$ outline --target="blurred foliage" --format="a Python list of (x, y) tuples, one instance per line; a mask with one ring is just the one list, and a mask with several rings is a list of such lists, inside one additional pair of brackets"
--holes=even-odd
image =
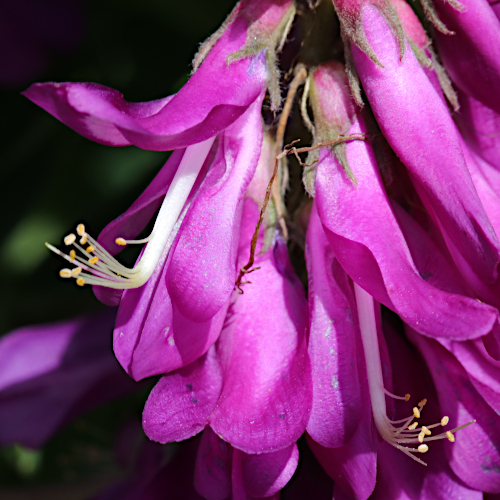
[[(93, 143), (79, 136), (22, 96), (20, 92), (34, 81), (17, 88), (0, 88), (0, 103), (2, 110), (0, 160), (1, 169), (0, 224), (0, 335), (23, 325), (63, 319), (103, 307), (95, 298), (90, 287), (82, 288), (57, 276), (63, 263), (43, 246), (45, 241), (60, 245), (65, 234), (83, 221), (95, 236), (107, 223), (122, 213), (139, 195), (168, 157), (168, 153), (143, 151), (133, 147), (110, 148)], [(48, 65), (36, 81), (93, 81), (118, 89), (130, 101), (148, 101), (176, 92), (188, 78), (192, 59), (200, 43), (219, 26), (233, 7), (234, 0), (221, 0), (180, 2), (172, 0), (147, 0), (141, 3), (130, 0), (83, 0), (85, 34), (78, 48), (70, 53), (53, 54)], [(27, 450), (17, 445), (0, 450), (0, 482), (11, 486), (56, 481), (72, 481), (95, 474), (101, 478), (104, 473), (115, 474), (113, 448), (120, 421), (139, 417), (147, 392), (107, 406), (74, 422), (42, 450)], [(6, 492), (0, 487), (0, 498)]]

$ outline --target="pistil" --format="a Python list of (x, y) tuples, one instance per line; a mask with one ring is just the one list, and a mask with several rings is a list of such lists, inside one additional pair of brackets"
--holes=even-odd
[[(449, 423), (449, 417), (445, 416), (437, 423), (425, 426), (420, 426), (414, 419), (420, 419), (422, 411), (427, 402), (426, 398), (422, 400), (412, 409), (412, 414), (405, 418), (398, 420), (390, 420), (387, 416), (385, 394), (396, 399), (408, 401), (411, 395), (397, 396), (384, 389), (375, 315), (375, 306), (373, 297), (355, 283), (354, 287), (357, 305), (361, 335), (367, 371), (370, 398), (374, 422), (379, 433), (384, 440), (422, 465), (427, 465), (424, 461), (417, 457), (416, 453), (426, 453), (429, 448), (426, 443), (436, 440), (447, 439), (452, 443), (456, 440), (454, 433), (475, 422), (475, 420), (445, 432), (432, 436), (432, 428), (443, 427)], [(404, 446), (413, 443), (416, 447)]]
[(75, 278), (78, 285), (82, 286), (86, 284), (102, 286), (119, 289), (127, 289), (140, 287), (150, 278), (158, 262), (189, 196), (198, 175), (207, 157), (214, 142), (215, 136), (205, 141), (191, 146), (186, 149), (178, 168), (158, 213), (152, 232), (148, 237), (140, 240), (127, 240), (121, 237), (116, 238), (115, 243), (121, 246), (129, 244), (147, 244), (139, 262), (132, 268), (125, 267), (117, 261), (108, 251), (86, 232), (83, 224), (79, 224), (76, 231), (77, 235), (71, 233), (64, 238), (65, 246), (73, 246), (68, 255), (46, 242), (49, 249), (72, 264), (77, 265), (72, 269), (63, 269), (59, 272), (62, 278)]

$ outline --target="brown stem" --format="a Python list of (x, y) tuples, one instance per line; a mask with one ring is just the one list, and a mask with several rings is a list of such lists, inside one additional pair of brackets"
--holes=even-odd
[(246, 274), (251, 273), (261, 267), (252, 268), (255, 258), (255, 253), (259, 232), (264, 216), (266, 208), (270, 198), (271, 188), (277, 173), (278, 165), (280, 159), (291, 154), (295, 155), (298, 161), (301, 166), (307, 166), (300, 160), (299, 154), (308, 152), (322, 147), (333, 146), (354, 140), (365, 140), (369, 137), (365, 134), (360, 133), (344, 136), (340, 136), (333, 140), (318, 143), (314, 146), (299, 148), (292, 147), (298, 140), (293, 141), (291, 144), (287, 145), (285, 149), (275, 157), (275, 165), (274, 170), (266, 191), (266, 195), (262, 205), (258, 222), (252, 238), (251, 245), (250, 257), (246, 265), (241, 269), (235, 285), (239, 293), (243, 293), (240, 285), (252, 282), (246, 281), (242, 282), (242, 277)]
[(304, 164), (298, 156), (298, 154), (312, 151), (321, 147), (333, 146), (353, 140), (366, 140), (368, 136), (365, 134), (360, 133), (358, 134), (353, 134), (345, 136), (341, 135), (335, 139), (328, 141), (318, 143), (313, 146), (308, 147), (298, 148), (292, 147), (298, 140), (294, 141), (290, 144), (285, 147), (285, 148), (277, 157), (278, 160), (283, 157), (293, 154), (295, 155), (298, 161), (301, 166), (309, 166), (311, 165)]
[[(258, 268), (252, 268), (255, 258), (255, 252), (260, 229), (273, 187), (274, 181), (277, 175), (279, 166), (279, 153), (282, 149), (286, 127), (296, 93), (299, 87), (307, 77), (307, 72), (303, 64), (298, 64), (295, 70), (295, 75), (290, 85), (282, 112), (278, 124), (276, 136), (275, 162), (273, 172), (267, 187), (265, 197), (260, 212), (259, 219), (252, 238), (250, 257), (246, 265), (241, 269), (235, 284), (237, 289), (241, 294), (242, 277)], [(278, 216), (280, 216), (279, 211), (279, 195), (275, 205), (277, 206)]]
[[(289, 116), (291, 112), (295, 96), (298, 89), (304, 82), (307, 77), (307, 72), (305, 68), (302, 64), (298, 64), (294, 71), (295, 75), (290, 85), (282, 112), (280, 116), (276, 133), (275, 156), (277, 158), (283, 147), (284, 137)], [(284, 235), (287, 237), (287, 229), (280, 201), (280, 188), (278, 184), (274, 182), (279, 172), (279, 160), (274, 169), (273, 176), (270, 183), (272, 195), (275, 202), (277, 217)]]

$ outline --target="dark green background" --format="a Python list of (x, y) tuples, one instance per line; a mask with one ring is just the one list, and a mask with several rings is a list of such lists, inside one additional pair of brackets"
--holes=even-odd
[[(92, 234), (97, 235), (106, 224), (123, 212), (142, 191), (165, 161), (169, 153), (143, 151), (134, 147), (112, 148), (96, 144), (81, 137), (19, 94), (34, 81), (94, 81), (120, 90), (128, 101), (147, 101), (175, 93), (188, 78), (191, 61), (200, 43), (220, 25), (234, 5), (233, 0), (193, 0), (189, 1), (149, 0), (142, 2), (127, 0), (93, 0), (83, 2), (85, 14), (85, 32), (79, 47), (68, 54), (53, 54), (49, 65), (35, 80), (14, 88), (0, 89), (1, 118), (0, 123), (1, 209), (0, 252), (0, 336), (19, 326), (68, 318), (103, 307), (95, 298), (90, 287), (80, 288), (72, 281), (62, 281), (57, 272), (64, 264), (44, 247), (45, 240), (60, 246), (63, 235), (73, 230), (76, 223), (84, 221)], [(33, 452), (16, 446), (0, 449), (0, 499), (70, 499), (87, 498), (90, 493), (123, 474), (113, 461), (116, 434), (122, 424), (139, 416), (148, 390), (144, 388), (140, 393), (86, 415), (67, 428), (43, 449)]]

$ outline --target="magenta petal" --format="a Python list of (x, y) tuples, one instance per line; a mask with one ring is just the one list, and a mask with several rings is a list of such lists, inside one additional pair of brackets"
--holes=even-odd
[[(463, 150), (471, 176), (481, 201), (496, 233), (500, 235), (500, 172), (491, 166), (471, 149), (467, 144), (463, 143)], [(490, 285), (480, 281), (467, 263), (460, 259), (455, 259), (457, 263), (461, 273), (466, 280), (471, 289), (474, 296), (481, 300), (498, 308), (500, 307), (500, 282)]]
[(428, 463), (427, 467), (414, 465), (403, 459), (400, 451), (383, 442), (379, 450), (379, 471), (376, 488), (372, 497), (373, 500), (385, 500), (389, 498), (393, 500), (447, 500), (451, 499), (472, 500), (483, 500), (483, 493), (469, 488), (461, 483), (452, 472), (448, 465), (442, 449), (435, 446), (425, 459)]
[(477, 154), (471, 147), (466, 148), (470, 154), (474, 159), (477, 166), (481, 172), (482, 175), (486, 180), (488, 184), (498, 197), (500, 197), (500, 170)]
[(477, 100), (464, 93), (459, 93), (460, 109), (456, 116), (456, 120), (462, 134), (468, 145), (472, 147), (477, 154), (494, 167), (500, 170), (500, 114), (489, 108)]
[(124, 146), (132, 144), (124, 136), (119, 127), (128, 128), (138, 127), (137, 120), (153, 116), (163, 109), (174, 96), (169, 96), (159, 100), (141, 103), (130, 103), (124, 100), (122, 94), (115, 90), (100, 84), (92, 83), (67, 83), (36, 83), (28, 88), (23, 95), (83, 136), (102, 144), (113, 146)]
[(124, 374), (117, 363), (110, 348), (110, 338), (116, 311), (107, 310), (97, 314), (62, 322), (21, 328), (0, 339), (0, 444), (16, 443), (35, 448), (41, 446), (66, 422), (86, 410), (136, 389), (137, 385)]
[(488, 0), (488, 4), (489, 3), (491, 8), (499, 20), (500, 20), (500, 5), (498, 2), (498, 0)]
[(185, 150), (179, 150), (172, 153), (167, 161), (145, 190), (133, 204), (130, 208), (106, 226), (100, 234), (98, 238), (99, 243), (105, 247), (114, 256), (125, 248), (116, 244), (114, 240), (118, 237), (122, 237), (126, 239), (134, 239), (138, 236), (160, 207), (163, 197), (169, 189), (172, 180), (182, 159)]
[[(428, 442), (429, 450), (422, 458), (428, 465), (425, 467), (415, 463), (408, 457), (402, 455), (400, 451), (381, 440), (378, 450), (378, 467), (377, 484), (372, 498), (378, 500), (384, 500), (388, 498), (402, 500), (446, 500), (450, 498), (463, 498), (469, 500), (481, 500), (482, 493), (467, 487), (456, 477), (449, 465), (444, 449), (454, 446), (445, 440)], [(397, 325), (385, 319), (384, 332), (390, 352), (393, 372), (394, 390), (395, 394), (402, 394), (407, 391), (418, 398), (424, 395), (430, 399), (422, 415), (421, 425), (439, 421), (444, 413), (450, 416), (449, 428), (455, 427), (456, 420), (447, 407), (439, 408), (431, 377), (425, 365), (430, 365), (436, 360), (429, 358), (422, 359), (414, 347), (408, 342), (403, 333), (401, 324)], [(408, 415), (408, 404), (403, 402), (395, 402), (396, 411), (390, 418), (399, 419)], [(448, 428), (437, 427), (432, 432), (434, 436), (440, 434)], [(456, 434), (457, 443), (468, 430), (466, 429)], [(417, 337), (423, 341), (434, 342), (413, 333), (413, 337)], [(455, 375), (452, 370), (446, 376), (451, 378)]]
[(402, 61), (396, 38), (380, 12), (369, 4), (363, 9), (362, 18), (368, 40), (384, 67), (379, 67), (356, 47), (352, 45), (352, 53), (362, 84), (379, 125), (392, 148), (410, 172), (418, 192), (427, 209), (438, 221), (446, 235), (479, 277), (487, 283), (494, 283), (498, 276), (498, 266), (500, 259), (499, 243), (475, 191), (462, 154), (459, 136), (447, 108), (422, 69), (408, 44)]
[(442, 342), (445, 348), (453, 354), (468, 374), (471, 382), (477, 391), (496, 413), (500, 415), (500, 361), (492, 357), (486, 349), (482, 339), (477, 339), (473, 341), (463, 342)]
[(206, 427), (202, 435), (196, 459), (194, 479), (194, 485), (197, 492), (208, 500), (224, 500), (230, 497), (232, 486), (232, 462), (233, 450), (231, 446), (220, 438), (212, 431), (210, 427)]
[[(444, 256), (429, 235), (401, 206), (394, 202), (391, 203), (393, 211), (409, 249), (414, 263), (420, 275), (429, 284), (441, 290), (455, 294), (463, 295), (467, 295), (463, 280), (461, 276), (454, 267)], [(490, 311), (494, 313), (493, 309), (485, 305), (485, 311)]]
[(279, 451), (254, 455), (246, 454), (238, 450), (234, 450), (234, 455), (239, 455), (239, 459), (241, 463), (241, 471), (243, 485), (246, 492), (249, 496), (258, 498), (265, 497), (269, 497), (279, 492), (289, 482), (296, 470), (299, 459), (299, 451), (296, 443), (293, 444)]
[(179, 237), (174, 249), (167, 276), (169, 290), (172, 301), (185, 317), (198, 322), (208, 320), (228, 302), (236, 280), (236, 264), (243, 197), (256, 168), (260, 153), (262, 140), (261, 96), (245, 114), (220, 136), (217, 154), (203, 183), (189, 211), (182, 224)]
[(453, 36), (445, 35), (436, 30), (436, 39), (441, 57), (448, 73), (455, 84), (465, 92), (494, 110), (500, 113), (500, 97), (498, 92), (492, 92), (491, 88), (497, 88), (500, 81), (500, 21), (495, 15), (487, 0), (460, 0), (465, 9), (461, 12), (443, 0), (437, 0), (435, 4), (438, 15), (450, 31), (456, 32)]
[[(496, 192), (495, 186), (490, 185), (489, 179), (484, 173), (485, 169), (492, 170), (490, 165), (487, 165), (485, 161), (470, 150), (466, 144), (463, 144), (463, 148), (468, 167), (474, 184), (479, 197), (496, 233), (500, 235), (500, 191)], [(494, 171), (495, 175), (498, 172)]]
[[(250, 496), (247, 492), (245, 488), (245, 483), (243, 477), (242, 460), (244, 453), (239, 451), (235, 449), (233, 452), (232, 473), (232, 489), (231, 500), (257, 500), (256, 497)], [(267, 497), (267, 500), (279, 500), (280, 496), (280, 493)]]
[(346, 443), (359, 424), (361, 406), (357, 360), (356, 356), (358, 331), (351, 310), (352, 296), (348, 277), (340, 267), (329, 245), (318, 217), (316, 207), (313, 205), (307, 235), (306, 258), (308, 268), (309, 280), (310, 329), (308, 350), (311, 361), (313, 388), (313, 396), (311, 414), (306, 430), (313, 439), (321, 445), (327, 447), (338, 447)]
[[(500, 298), (498, 292), (498, 284), (490, 287), (479, 281), (469, 267), (469, 275), (475, 278), (473, 282), (474, 292), (469, 292), (462, 277), (452, 266), (451, 259), (446, 259), (432, 239), (408, 213), (395, 203), (391, 204), (420, 275), (431, 285), (446, 292), (457, 294), (458, 300), (457, 304), (467, 304), (473, 306), (474, 313), (470, 311), (466, 314), (475, 314), (479, 323), (488, 324), (488, 319), (497, 315), (496, 307), (500, 306)], [(488, 186), (476, 184), (482, 200), (484, 195), (483, 188)], [(478, 173), (471, 169), (472, 177), (476, 183)], [(477, 298), (483, 302), (478, 308), (475, 307), (477, 303)], [(495, 323), (485, 329), (485, 333), (491, 330)], [(464, 263), (462, 271), (467, 267)], [(460, 315), (455, 319), (460, 321)], [(489, 191), (487, 194), (492, 195)]]
[[(424, 335), (457, 339), (475, 338), (488, 333), (497, 319), (497, 310), (472, 298), (442, 290), (425, 281), (414, 263), (409, 249), (389, 203), (375, 160), (371, 145), (366, 141), (353, 141), (347, 145), (347, 157), (357, 181), (357, 186), (345, 176), (342, 168), (327, 149), (321, 153), (316, 180), (317, 208), (328, 238), (336, 257), (349, 276), (380, 302), (399, 314), (403, 320)], [(349, 133), (366, 132), (359, 123), (355, 123)]]
[(124, 369), (136, 380), (150, 376), (169, 372), (187, 365), (203, 355), (217, 339), (222, 328), (226, 312), (226, 306), (212, 318), (200, 323), (187, 319), (172, 305), (166, 285), (166, 274), (168, 270), (168, 263), (163, 265), (158, 265), (150, 279), (142, 288), (125, 291), (121, 301), (114, 332), (114, 352)]
[(310, 368), (306, 344), (307, 322), (307, 305), (300, 282), (294, 277), (285, 247), (275, 249), (258, 258), (255, 264), (261, 268), (251, 274), (251, 284), (244, 285), (244, 293), (238, 296), (231, 308), (218, 344), (223, 370), (224, 383), (220, 398), (210, 420), (211, 427), (217, 434), (237, 448), (248, 453), (263, 453), (288, 447), (299, 438), (304, 431), (309, 416), (311, 395)]
[(208, 422), (208, 418), (216, 403), (220, 393), (222, 381), (220, 367), (213, 347), (208, 353), (191, 364), (175, 372), (162, 377), (150, 394), (146, 403), (143, 414), (143, 427), (146, 434), (150, 439), (164, 444), (170, 442), (185, 440), (201, 432)]
[[(124, 368), (134, 379), (138, 380), (149, 376), (166, 373), (186, 365), (203, 355), (216, 340), (221, 330), (225, 315), (227, 304), (212, 317), (205, 321), (194, 321), (184, 316), (172, 302), (167, 286), (167, 276), (172, 254), (170, 250), (171, 244), (167, 244), (159, 261), (150, 279), (140, 288), (123, 291), (114, 334), (114, 348), (116, 356)], [(108, 226), (103, 232), (102, 239), (107, 242), (114, 252), (118, 246), (108, 242), (122, 234), (131, 234), (125, 237), (134, 237), (133, 233), (156, 206), (158, 196), (165, 188), (162, 181), (168, 181), (160, 173), (150, 186), (129, 211)], [(174, 152), (171, 159), (163, 169), (166, 178), (169, 172), (166, 167), (175, 166), (180, 160), (182, 153)], [(99, 291), (99, 296), (109, 296), (107, 288), (95, 287)], [(201, 182), (199, 179), (193, 190), (194, 192)], [(204, 168), (210, 166), (208, 160)]]
[(376, 483), (377, 461), (376, 445), (371, 430), (372, 424), (371, 409), (368, 408), (369, 412), (363, 426), (360, 426), (359, 431), (353, 435), (349, 443), (339, 448), (325, 448), (308, 438), (308, 443), (319, 462), (327, 473), (335, 482), (335, 489), (340, 488), (347, 499), (360, 500), (367, 500), (372, 493)]
[(440, 404), (454, 425), (461, 425), (476, 418), (476, 423), (457, 433), (455, 443), (444, 443), (446, 453), (449, 458), (450, 465), (456, 475), (470, 487), (477, 490), (493, 493), (500, 493), (500, 449), (498, 445), (500, 441), (500, 419), (497, 413), (490, 408), (474, 388), (464, 370), (453, 356), (436, 342), (417, 335), (412, 334), (411, 339), (419, 348), (426, 360), (438, 392)]
[[(138, 236), (160, 207), (163, 197), (168, 190), (181, 160), (185, 150), (173, 152), (168, 160), (145, 190), (128, 210), (107, 225), (99, 235), (98, 242), (112, 255), (116, 255), (125, 248), (114, 243), (117, 237), (121, 237), (127, 240), (133, 240)], [(108, 305), (117, 306), (124, 291), (94, 285), (93, 290), (99, 300)]]
[[(377, 438), (373, 420), (365, 367), (360, 372), (360, 382), (359, 386), (360, 398), (360, 406), (359, 411), (361, 416), (357, 428), (346, 443), (339, 447), (327, 448), (322, 446), (306, 435), (309, 446), (325, 471), (335, 481), (334, 498), (344, 500), (367, 500), (372, 493), (376, 483), (377, 469)], [(379, 339), (379, 344), (384, 375), (384, 384), (392, 389), (387, 380), (391, 373), (390, 361), (385, 341), (383, 337)]]
[(234, 21), (209, 54), (200, 68), (176, 95), (145, 103), (128, 103), (119, 92), (101, 85), (86, 83), (53, 83), (35, 84), (25, 91), (24, 95), (80, 134), (99, 143), (114, 146), (135, 145), (143, 149), (156, 150), (179, 149), (205, 140), (217, 134), (236, 120), (259, 97), (265, 85), (266, 72), (264, 51), (254, 56), (227, 65), (227, 56), (238, 51), (245, 42), (247, 34), (246, 22), (240, 18)]

